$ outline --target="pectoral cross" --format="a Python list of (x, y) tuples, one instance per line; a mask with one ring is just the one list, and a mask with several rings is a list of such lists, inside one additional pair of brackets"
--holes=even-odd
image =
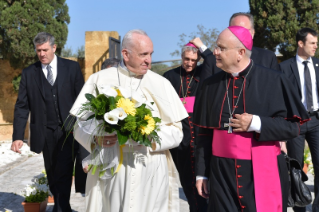
[(187, 103), (185, 99), (185, 98), (184, 96), (182, 103), (185, 105)]
[(231, 134), (233, 130), (232, 131), (232, 126), (230, 126), (231, 120), (231, 118), (229, 118), (229, 123), (224, 123), (224, 127), (227, 128), (228, 128), (228, 133)]

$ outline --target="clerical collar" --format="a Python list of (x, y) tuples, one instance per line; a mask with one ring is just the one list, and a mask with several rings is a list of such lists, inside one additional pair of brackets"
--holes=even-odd
[(142, 78), (142, 75), (138, 75), (134, 73), (129, 70), (128, 69), (124, 63), (123, 59), (122, 61), (121, 59), (120, 65), (122, 69), (119, 69), (119, 71), (123, 74), (127, 76), (139, 78)]
[(296, 57), (297, 63), (298, 61), (301, 65), (304, 61), (308, 61), (310, 65), (311, 63), (312, 65), (312, 59), (313, 58), (309, 57), (305, 60), (302, 58), (297, 54), (296, 53)]
[(235, 77), (240, 76), (238, 75), (242, 76), (246, 75), (247, 71), (248, 73), (248, 68), (251, 64), (251, 60), (252, 62), (251, 58), (248, 64), (244, 69), (240, 71), (235, 73), (231, 73), (232, 76)]

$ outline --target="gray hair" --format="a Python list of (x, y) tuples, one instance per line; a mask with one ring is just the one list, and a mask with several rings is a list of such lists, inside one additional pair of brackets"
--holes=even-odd
[(231, 26), (231, 23), (234, 18), (240, 16), (246, 16), (250, 21), (252, 29), (254, 29), (254, 18), (252, 14), (243, 12), (237, 12), (239, 13), (234, 13), (231, 17), (229, 21), (229, 26)]
[(105, 69), (109, 67), (112, 67), (117, 66), (120, 61), (119, 59), (115, 58), (109, 58), (107, 59), (103, 62), (101, 66), (101, 70)]
[(134, 29), (129, 31), (124, 35), (122, 42), (122, 49), (128, 49), (132, 44), (132, 40), (133, 34), (136, 34), (148, 36), (146, 32), (142, 30), (138, 29)]
[(245, 55), (249, 58), (251, 58), (252, 51), (246, 48), (246, 52)]
[(186, 51), (192, 51), (193, 53), (197, 53), (198, 57), (197, 60), (198, 58), (198, 62), (201, 58), (199, 49), (196, 48), (191, 46), (183, 46), (181, 54), (182, 58), (183, 57)]
[(52, 48), (55, 43), (55, 39), (54, 36), (49, 33), (45, 32), (41, 32), (37, 34), (33, 40), (33, 42), (34, 46), (43, 44), (47, 42), (49, 42), (49, 43)]

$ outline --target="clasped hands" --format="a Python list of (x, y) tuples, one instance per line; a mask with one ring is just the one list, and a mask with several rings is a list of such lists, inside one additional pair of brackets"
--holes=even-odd
[(242, 114), (237, 114), (233, 115), (236, 117), (230, 120), (231, 122), (229, 125), (232, 127), (236, 128), (232, 130), (235, 132), (247, 132), (251, 124), (253, 116), (252, 114), (244, 113)]

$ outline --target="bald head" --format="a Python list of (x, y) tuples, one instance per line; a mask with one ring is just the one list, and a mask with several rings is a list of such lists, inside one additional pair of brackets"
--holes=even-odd
[(252, 52), (246, 49), (246, 48), (240, 40), (227, 28), (221, 32), (216, 42), (218, 48), (215, 48), (214, 53), (214, 54), (216, 58), (216, 66), (229, 73), (235, 73), (243, 69), (249, 63), (250, 57), (249, 52), (251, 53)]
[(229, 25), (230, 26), (241, 26), (249, 30), (252, 36), (253, 38), (255, 33), (254, 27), (254, 23), (253, 16), (251, 14), (247, 13), (236, 13), (230, 18)]

